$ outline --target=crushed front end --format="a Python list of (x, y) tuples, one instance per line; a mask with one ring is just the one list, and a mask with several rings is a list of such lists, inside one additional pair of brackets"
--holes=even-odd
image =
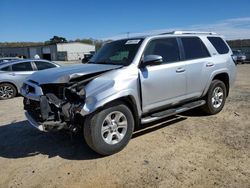
[(79, 124), (83, 123), (83, 117), (79, 114), (85, 102), (85, 96), (84, 83), (79, 82), (75, 83), (63, 84), (45, 84), (41, 85), (31, 80), (27, 80), (23, 85), (20, 92), (24, 99), (23, 101), (24, 105), (25, 114), (30, 124), (42, 131), (48, 131), (66, 129), (76, 132), (82, 126)]

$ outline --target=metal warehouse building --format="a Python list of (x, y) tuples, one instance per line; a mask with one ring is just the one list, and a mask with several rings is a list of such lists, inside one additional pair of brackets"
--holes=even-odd
[(76, 42), (71, 42), (73, 43), (61, 43), (50, 45), (37, 46), (27, 47), (0, 47), (0, 56), (5, 57), (11, 57), (22, 56), (25, 58), (33, 58), (36, 54), (40, 56), (40, 58), (49, 60), (58, 61), (63, 61), (78, 60), (83, 58), (84, 54), (88, 54), (96, 50), (94, 45), (92, 45)]

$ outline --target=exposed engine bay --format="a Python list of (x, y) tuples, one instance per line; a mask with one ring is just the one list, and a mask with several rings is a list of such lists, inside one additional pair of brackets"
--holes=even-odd
[[(85, 95), (84, 94), (84, 87), (81, 89), (77, 88), (65, 87), (61, 89), (62, 86), (58, 86), (41, 86), (46, 88), (49, 87), (54, 87), (53, 90), (58, 87), (58, 91), (62, 92), (62, 94), (58, 92), (59, 96), (53, 93), (49, 92), (44, 95), (40, 97), (40, 101), (34, 101), (28, 98), (24, 98), (24, 108), (39, 124), (43, 124), (45, 130), (55, 129), (59, 130), (63, 128), (71, 128), (76, 129), (76, 124), (75, 122), (77, 118), (77, 112), (79, 112), (84, 102)], [(69, 126), (75, 126), (74, 127)]]
[(38, 86), (41, 88), (43, 94), (39, 98), (39, 100), (34, 100), (26, 96), (29, 93), (35, 92), (35, 88), (28, 84), (29, 82), (38, 85), (37, 81), (29, 80), (23, 85), (21, 94), (24, 96), (23, 104), (24, 102), (24, 108), (32, 119), (38, 124), (43, 126), (43, 131), (51, 131), (56, 130), (67, 129), (73, 132), (77, 132), (80, 128), (84, 117), (80, 113), (85, 103), (85, 85), (92, 80), (103, 74), (108, 71), (100, 71), (102, 72), (93, 73), (71, 79), (69, 83), (64, 83), (42, 84)]

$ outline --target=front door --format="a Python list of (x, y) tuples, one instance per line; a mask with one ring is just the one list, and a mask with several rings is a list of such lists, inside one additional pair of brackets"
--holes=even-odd
[(140, 69), (140, 75), (142, 98), (142, 104), (143, 112), (148, 112), (154, 109), (166, 106), (167, 105), (173, 105), (186, 98), (186, 69), (185, 65), (180, 60), (180, 56), (178, 43), (176, 38), (165, 38), (163, 39), (157, 39), (150, 41), (145, 50), (144, 56), (149, 55), (160, 55), (163, 59), (163, 63), (159, 65), (148, 66)]

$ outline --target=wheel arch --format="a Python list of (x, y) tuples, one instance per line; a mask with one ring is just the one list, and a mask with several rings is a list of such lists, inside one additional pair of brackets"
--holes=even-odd
[(104, 104), (105, 105), (100, 106), (90, 113), (85, 115), (88, 115), (86, 116), (92, 115), (97, 112), (102, 111), (105, 107), (112, 106), (119, 104), (119, 103), (122, 104), (126, 105), (131, 111), (134, 118), (135, 124), (134, 128), (135, 130), (139, 128), (140, 116), (138, 109), (136, 105), (136, 101), (134, 97), (131, 95), (126, 95), (128, 96), (123, 96), (115, 99)]
[(139, 127), (139, 121), (140, 123), (139, 119), (140, 119), (139, 113), (137, 108), (135, 98), (134, 100), (133, 96), (129, 95), (127, 96), (121, 97), (115, 100), (117, 102), (121, 102), (125, 104), (131, 111), (134, 118), (135, 124), (135, 129), (138, 129)]
[(225, 73), (220, 73), (215, 75), (212, 80), (212, 81), (215, 80), (219, 80), (223, 82), (225, 84), (227, 92), (228, 93), (226, 93), (228, 97), (229, 93), (230, 86), (229, 81), (229, 77), (228, 73), (223, 72)]
[(230, 80), (229, 73), (227, 69), (221, 69), (223, 70), (218, 70), (212, 73), (210, 76), (209, 80), (208, 80), (205, 88), (203, 92), (202, 97), (206, 96), (210, 86), (213, 80), (217, 79), (221, 81), (225, 84), (227, 92), (226, 95), (227, 96), (229, 95), (230, 85)]

